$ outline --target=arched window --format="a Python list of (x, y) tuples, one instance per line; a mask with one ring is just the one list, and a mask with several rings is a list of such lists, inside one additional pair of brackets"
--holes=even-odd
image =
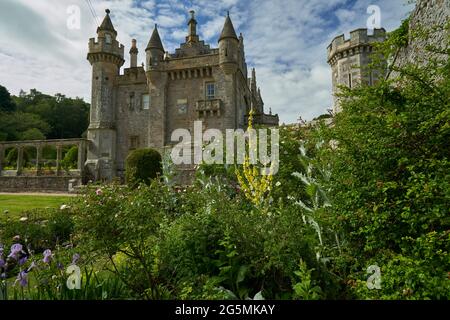
[(107, 33), (108, 34), (105, 34), (106, 43), (109, 44), (113, 43), (112, 42), (112, 38), (111, 35)]

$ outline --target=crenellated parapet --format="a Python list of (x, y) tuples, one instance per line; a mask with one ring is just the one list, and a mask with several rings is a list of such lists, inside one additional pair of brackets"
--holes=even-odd
[(368, 35), (368, 29), (360, 28), (350, 32), (350, 38), (346, 40), (343, 34), (334, 38), (331, 43), (327, 48), (328, 63), (333, 66), (339, 59), (351, 56), (362, 53), (368, 53), (372, 52), (373, 44), (375, 43), (384, 41), (386, 37), (386, 33), (385, 28), (375, 29), (372, 35)]
[(124, 46), (114, 39), (111, 43), (107, 43), (105, 38), (99, 37), (97, 42), (95, 38), (89, 39), (89, 44), (88, 59), (91, 63), (103, 61), (107, 62), (111, 62), (121, 66), (124, 64)]

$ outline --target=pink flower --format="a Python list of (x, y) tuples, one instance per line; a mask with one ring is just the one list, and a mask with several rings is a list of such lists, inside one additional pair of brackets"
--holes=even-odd
[(96, 190), (96, 195), (101, 196), (103, 193), (101, 189), (100, 188)]

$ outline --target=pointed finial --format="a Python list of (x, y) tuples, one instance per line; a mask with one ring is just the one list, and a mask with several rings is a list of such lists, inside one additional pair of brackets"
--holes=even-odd
[(228, 9), (227, 14), (227, 16), (228, 18), (230, 13)]
[(193, 10), (190, 11), (191, 17), (193, 19), (195, 19), (195, 11)]
[(108, 9), (105, 10), (105, 11), (108, 16), (110, 14), (110, 10)]
[(156, 30), (158, 26), (156, 22), (155, 24), (155, 28)]

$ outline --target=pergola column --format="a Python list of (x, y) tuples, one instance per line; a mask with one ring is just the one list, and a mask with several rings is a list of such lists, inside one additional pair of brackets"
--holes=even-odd
[(77, 169), (81, 171), (79, 172), (82, 173), (84, 169), (84, 166), (86, 159), (85, 155), (86, 151), (86, 146), (84, 141), (81, 141), (78, 146), (78, 156)]
[(43, 146), (40, 145), (36, 146), (36, 175), (40, 175), (41, 174), (42, 164), (42, 147)]
[(56, 174), (59, 175), (61, 174), (61, 169), (62, 151), (62, 147), (61, 145), (57, 145), (56, 148), (57, 152), (56, 167)]
[(17, 146), (17, 155), (18, 153), (17, 162), (17, 168), (16, 175), (20, 175), (22, 174), (23, 166), (23, 147), (21, 146)]

